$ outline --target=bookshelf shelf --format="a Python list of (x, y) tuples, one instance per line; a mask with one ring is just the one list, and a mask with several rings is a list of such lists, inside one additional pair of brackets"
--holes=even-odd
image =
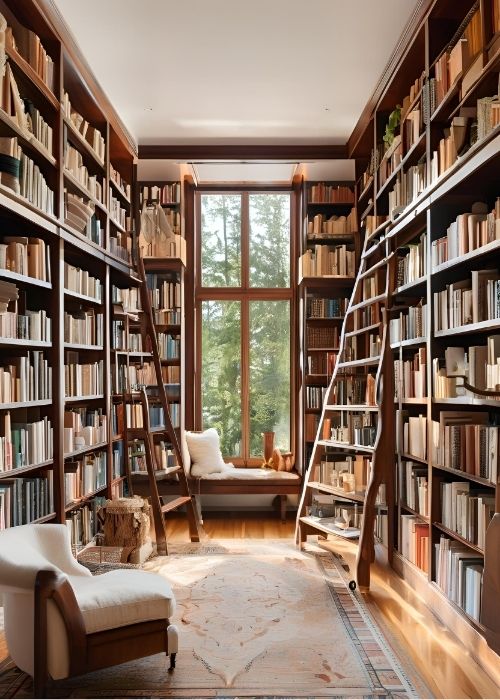
[(52, 289), (52, 284), (49, 282), (24, 275), (8, 270), (4, 269), (0, 269), (0, 278), (8, 280), (22, 284), (35, 286), (50, 290)]
[(356, 330), (346, 332), (345, 335), (346, 338), (364, 334), (378, 329), (380, 324), (376, 323), (378, 324), (372, 324), (368, 326), (366, 326)]
[(410, 293), (412, 293), (420, 295), (425, 290), (425, 286), (427, 281), (427, 276), (424, 276), (400, 286), (394, 290), (394, 296)]
[[(335, 487), (319, 482), (310, 481), (312, 482), (308, 482), (307, 487), (312, 489), (316, 489), (325, 493), (331, 494), (347, 501), (353, 501), (361, 503), (364, 503), (366, 494), (363, 492), (347, 492)], [(386, 509), (388, 505), (382, 504), (376, 504), (376, 507), (382, 509)]]
[(484, 551), (479, 547), (461, 536), (456, 532), (446, 527), (438, 522), (433, 522), (433, 526), (440, 531), (464, 545), (484, 556)]
[(329, 290), (341, 290), (351, 288), (354, 282), (354, 278), (349, 277), (331, 276), (318, 276), (316, 277), (302, 277), (299, 281), (299, 285), (302, 286), (312, 288), (321, 288), (328, 287)]
[(13, 65), (25, 79), (29, 80), (32, 85), (36, 88), (39, 94), (53, 109), (58, 110), (59, 108), (59, 102), (54, 94), (45, 84), (28, 62), (8, 43), (6, 43), (5, 50), (11, 65)]
[(53, 459), (36, 464), (23, 466), (8, 470), (0, 471), (0, 480), (14, 478), (21, 475), (48, 468), (53, 465)]
[(370, 453), (374, 453), (374, 448), (369, 446), (337, 442), (329, 440), (319, 440), (316, 444), (326, 447), (330, 447), (350, 451), (356, 451)]
[(105, 163), (99, 157), (87, 140), (77, 131), (71, 120), (64, 116), (63, 118), (63, 122), (67, 130), (67, 138), (78, 150), (83, 149), (85, 155), (93, 161), (96, 167), (103, 171), (105, 168)]
[(411, 508), (407, 505), (401, 501), (400, 505), (401, 509), (408, 513), (413, 515), (417, 517), (423, 521), (427, 523), (431, 522), (430, 521), (429, 517), (421, 514), (417, 511)]
[(479, 406), (485, 407), (500, 408), (500, 400), (481, 398), (476, 398), (468, 396), (463, 397), (449, 398), (432, 398), (432, 403), (438, 405)]
[(434, 267), (432, 275), (437, 277), (442, 273), (461, 266), (467, 266), (471, 261), (489, 254), (496, 253), (500, 250), (500, 240), (495, 240), (474, 250), (440, 264)]
[(402, 460), (409, 461), (413, 461), (426, 465), (429, 463), (426, 459), (412, 455), (408, 453), (401, 453), (400, 455)]
[(97, 395), (77, 396), (65, 396), (65, 403), (77, 403), (81, 402), (90, 401), (102, 400), (105, 396), (102, 394), (95, 394)]
[(64, 289), (64, 294), (66, 297), (73, 298), (78, 300), (87, 302), (98, 306), (102, 306), (104, 302), (94, 297), (79, 293), (68, 289)]
[(64, 460), (72, 459), (79, 456), (87, 454), (92, 452), (101, 450), (107, 447), (108, 443), (107, 441), (102, 441), (104, 442), (97, 443), (93, 445), (87, 445), (80, 449), (64, 454)]
[(327, 534), (331, 534), (336, 535), (344, 539), (359, 539), (359, 530), (351, 531), (343, 531), (339, 528), (335, 528), (326, 524), (321, 522), (321, 519), (308, 516), (303, 516), (299, 520), (306, 525), (312, 526), (316, 530), (318, 530)]
[(369, 298), (356, 304), (351, 306), (350, 309), (352, 311), (356, 311), (361, 309), (381, 302), (385, 300), (386, 296), (385, 294), (382, 294)]
[(479, 484), (488, 488), (495, 489), (496, 485), (487, 479), (471, 474), (467, 472), (455, 469), (441, 465), (433, 464), (433, 469), (437, 470), (441, 472), (445, 472), (461, 478), (465, 480), (471, 481)]
[(417, 347), (421, 345), (425, 345), (427, 342), (427, 337), (421, 337), (419, 338), (414, 338), (400, 341), (396, 341), (391, 343), (391, 348), (395, 349), (400, 347), (403, 348), (408, 348)]
[(0, 405), (0, 410), (11, 410), (31, 408), (46, 406), (51, 406), (52, 402), (51, 398), (46, 400), (42, 400), (18, 402), (4, 403)]
[(83, 344), (69, 343), (64, 343), (64, 348), (68, 350), (80, 350), (97, 351), (101, 351), (105, 348), (102, 346)]
[(337, 412), (335, 411), (368, 412), (378, 412), (379, 408), (375, 405), (354, 404), (350, 405), (336, 404), (324, 404), (324, 411), (330, 411)]
[(355, 360), (343, 362), (340, 362), (336, 365), (340, 368), (361, 367), (369, 365), (377, 365), (380, 360), (380, 356), (374, 356), (372, 357)]
[(434, 336), (437, 338), (460, 335), (473, 334), (482, 332), (486, 332), (500, 328), (500, 318), (496, 319), (492, 319), (464, 325), (445, 330), (434, 332)]
[(10, 346), (17, 347), (21, 344), (26, 347), (35, 348), (52, 348), (52, 343), (48, 341), (43, 341), (23, 339), (18, 339), (4, 338), (0, 337), (0, 347), (8, 347)]
[(84, 504), (90, 501), (105, 490), (107, 489), (107, 485), (103, 485), (97, 489), (83, 496), (79, 499), (65, 505), (65, 512), (67, 513), (82, 506)]

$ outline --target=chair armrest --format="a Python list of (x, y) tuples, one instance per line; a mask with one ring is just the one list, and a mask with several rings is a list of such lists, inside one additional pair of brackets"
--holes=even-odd
[(44, 686), (47, 678), (47, 602), (52, 599), (61, 615), (66, 629), (69, 652), (70, 675), (78, 675), (86, 671), (87, 648), (85, 624), (73, 590), (66, 576), (56, 571), (42, 570), (37, 573), (35, 582), (34, 599), (34, 657), (35, 685)]

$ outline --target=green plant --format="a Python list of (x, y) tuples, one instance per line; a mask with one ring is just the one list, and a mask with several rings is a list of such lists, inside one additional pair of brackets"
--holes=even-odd
[(385, 142), (387, 148), (390, 147), (394, 139), (396, 129), (397, 129), (400, 123), (401, 117), (401, 105), (398, 104), (394, 110), (390, 113), (388, 121), (383, 138), (384, 144)]

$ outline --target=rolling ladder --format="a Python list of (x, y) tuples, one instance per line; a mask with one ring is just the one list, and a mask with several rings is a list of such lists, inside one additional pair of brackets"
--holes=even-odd
[[(321, 456), (328, 447), (344, 457), (361, 454), (371, 456), (371, 468), (364, 494), (355, 493), (352, 500), (363, 504), (363, 515), (356, 564), (356, 581), (351, 581), (351, 589), (357, 585), (366, 590), (370, 584), (370, 567), (375, 558), (375, 542), (374, 529), (379, 506), (377, 502), (380, 486), (384, 484), (388, 504), (393, 503), (393, 473), (395, 446), (394, 376), (390, 344), (389, 319), (390, 298), (395, 272), (395, 264), (385, 236), (386, 223), (365, 238), (358, 272), (342, 328), (337, 359), (325, 397), (310, 461), (306, 472), (297, 516), (296, 539), (298, 544), (304, 543), (308, 534), (327, 534), (331, 531), (307, 515), (314, 490), (338, 497), (344, 503), (349, 501), (349, 492), (318, 482), (315, 477)], [(340, 422), (344, 426), (350, 413), (360, 416), (376, 415), (376, 429), (373, 445), (361, 445), (332, 439), (329, 433), (332, 422)], [(374, 399), (371, 404), (343, 404), (337, 400), (341, 384), (348, 376), (359, 377), (366, 376), (356, 374), (360, 369), (368, 375), (368, 368), (376, 368)], [(392, 518), (389, 510), (388, 521), (388, 553), (392, 552)], [(373, 296), (369, 291), (371, 286), (377, 287)], [(372, 351), (375, 343), (376, 354)]]
[[(143, 454), (145, 461), (147, 476), (132, 472), (128, 455), (126, 460), (127, 478), (131, 495), (136, 494), (150, 498), (156, 537), (157, 550), (159, 554), (168, 554), (165, 517), (169, 513), (185, 506), (189, 527), (190, 538), (192, 542), (200, 541), (201, 528), (194, 496), (191, 494), (188, 480), (185, 472), (183, 456), (179, 441), (179, 437), (172, 421), (162, 373), (151, 301), (149, 296), (143, 260), (139, 256), (138, 269), (140, 280), (140, 293), (143, 313), (141, 315), (141, 333), (151, 352), (157, 386), (138, 386), (123, 396), (126, 446), (142, 442), (144, 446)], [(176, 462), (174, 466), (161, 470), (157, 460), (154, 441), (155, 437), (164, 437), (172, 447)], [(164, 503), (158, 492), (157, 478), (166, 478), (178, 485), (178, 496)], [(150, 407), (154, 404), (161, 406), (165, 425), (151, 428)], [(127, 413), (141, 416), (137, 422), (143, 424), (138, 427), (128, 426)]]

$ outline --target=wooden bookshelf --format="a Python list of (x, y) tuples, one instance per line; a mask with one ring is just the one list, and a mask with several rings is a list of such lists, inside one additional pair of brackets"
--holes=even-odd
[[(51, 322), (51, 340), (0, 338), (0, 366), (33, 352), (41, 352), (51, 369), (51, 398), (28, 401), (3, 402), (0, 409), (1, 426), (8, 413), (13, 424), (29, 425), (48, 419), (53, 433), (53, 453), (49, 459), (38, 460), (26, 466), (11, 468), (5, 464), (0, 468), (0, 484), (24, 484), (23, 477), (40, 478), (50, 475), (53, 486), (53, 510), (35, 521), (79, 522), (81, 508), (87, 504), (95, 517), (94, 496), (111, 497), (113, 441), (111, 423), (111, 360), (109, 345), (111, 323), (110, 280), (118, 277), (123, 282), (130, 278), (129, 256), (132, 249), (132, 198), (127, 196), (125, 182), (132, 186), (137, 153), (132, 141), (93, 77), (67, 40), (57, 29), (61, 26), (50, 7), (30, 0), (21, 7), (13, 0), (0, 0), (0, 10), (15, 33), (19, 22), (39, 35), (43, 46), (53, 62), (53, 91), (38, 73), (8, 42), (6, 49), (11, 72), (21, 96), (30, 100), (36, 112), (39, 131), (30, 133), (19, 125), (22, 117), (6, 104), (0, 104), (0, 121), (2, 135), (17, 139), (18, 145), (38, 168), (53, 196), (53, 214), (40, 207), (27, 197), (3, 184), (0, 188), (0, 214), (6, 233), (21, 231), (31, 244), (42, 240), (47, 252), (50, 275), (45, 278), (23, 274), (15, 268), (0, 270), (0, 283), (12, 283), (22, 295), (22, 304), (18, 303), (18, 312), (45, 310)], [(95, 452), (106, 455), (106, 477), (103, 487), (78, 502), (66, 506), (64, 470), (72, 460), (83, 459)], [(89, 407), (107, 417), (106, 439), (64, 455), (64, 411)], [(103, 391), (91, 395), (65, 396), (64, 366), (68, 353), (77, 353), (79, 363), (102, 362)], [(65, 343), (64, 312), (74, 315), (89, 312), (103, 315), (103, 343)], [(90, 238), (83, 227), (79, 230), (65, 216), (64, 189), (82, 196), (85, 203), (91, 205), (102, 231), (100, 245)], [(79, 152), (90, 176), (97, 175), (102, 185), (102, 197), (98, 199), (65, 168), (65, 151), (67, 143)], [(101, 158), (64, 112), (64, 92), (69, 94), (73, 105), (84, 120), (101, 132), (104, 145)], [(65, 263), (99, 280), (102, 286), (101, 299), (81, 288), (67, 288), (64, 276)], [(110, 189), (114, 190), (131, 224), (123, 227), (111, 206)], [(110, 245), (112, 236), (121, 238), (119, 242), (123, 249)], [(15, 308), (11, 301), (9, 311)]]
[[(474, 493), (484, 493), (495, 501), (494, 512), (500, 512), (500, 482), (497, 474), (495, 482), (433, 459), (432, 424), (446, 411), (469, 417), (486, 413), (490, 422), (496, 423), (500, 406), (492, 397), (468, 396), (444, 398), (435, 394), (433, 362), (439, 360), (442, 369), (446, 347), (485, 346), (487, 337), (497, 334), (500, 321), (494, 316), (454, 324), (438, 331), (435, 325), (434, 294), (470, 277), (473, 270), (498, 269), (498, 234), (442, 261), (433, 259), (433, 248), (460, 216), (471, 212), (475, 202), (483, 202), (491, 213), (500, 194), (494, 174), (500, 166), (500, 140), (495, 122), (475, 139), (471, 114), (480, 100), (497, 95), (499, 56), (490, 52), (498, 38), (492, 28), (493, 2), (439, 0), (429, 4), (420, 23), (406, 43), (391, 74), (387, 74), (349, 141), (349, 155), (356, 159), (357, 191), (363, 213), (361, 227), (377, 240), (382, 231), (387, 240), (387, 253), (400, 260), (426, 236), (421, 253), (425, 269), (414, 269), (412, 277), (398, 280), (396, 267), (393, 271), (391, 320), (411, 312), (416, 319), (419, 300), (423, 299), (421, 327), (416, 335), (411, 333), (390, 340), (394, 361), (406, 364), (407, 374), (419, 352), (423, 361), (419, 380), (424, 382), (421, 396), (399, 390), (395, 404), (398, 417), (393, 427), (398, 439), (394, 472), (396, 488), (393, 519), (395, 569), (422, 595), (434, 612), (462, 638), (475, 658), (491, 663), (500, 648), (500, 624), (494, 603), (488, 603), (488, 622), (482, 625), (437, 586), (438, 566), (435, 549), (443, 537), (455, 548), (463, 547), (482, 562), (484, 549), (443, 524), (442, 483), (461, 482)], [(419, 103), (424, 117), (413, 143), (404, 143), (404, 118), (395, 129), (394, 138), (402, 137), (403, 144), (389, 169), (383, 161), (388, 146), (382, 141), (391, 112), (410, 95), (410, 87), (423, 77), (423, 83), (408, 102), (407, 114)], [(428, 573), (403, 555), (403, 529), (409, 521), (428, 529), (427, 553)], [(437, 89), (442, 65), (461, 59), (459, 43), (475, 12), (478, 18), (476, 36), (478, 48), (473, 60), (467, 58), (464, 47), (462, 71), (454, 64), (450, 71), (458, 76), (453, 84)], [(448, 167), (435, 168), (436, 156), (452, 120), (463, 116), (464, 142), (457, 159), (451, 143)], [(403, 442), (402, 423), (421, 415), (426, 426), (425, 455), (414, 456)], [(404, 491), (408, 474), (419, 485), (422, 498), (427, 493), (427, 515), (409, 506)], [(418, 165), (421, 179), (410, 195), (397, 199), (392, 192), (396, 183), (402, 184)], [(481, 63), (475, 78), (467, 74), (476, 59)], [(458, 119), (451, 130), (458, 139)]]

